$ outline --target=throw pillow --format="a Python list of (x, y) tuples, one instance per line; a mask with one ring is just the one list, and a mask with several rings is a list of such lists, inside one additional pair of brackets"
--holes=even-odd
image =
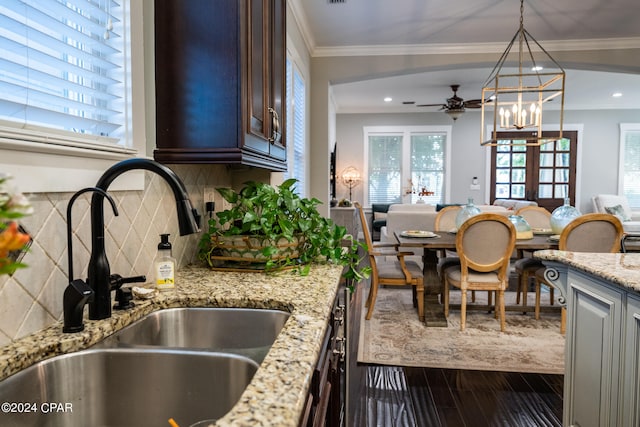
[(374, 212), (374, 220), (379, 220), (388, 218), (387, 217), (387, 213), (383, 212)]
[(626, 222), (631, 220), (631, 218), (626, 215), (624, 208), (620, 205), (619, 204), (614, 206), (609, 207), (605, 207), (605, 211), (610, 214), (617, 216), (621, 221)]

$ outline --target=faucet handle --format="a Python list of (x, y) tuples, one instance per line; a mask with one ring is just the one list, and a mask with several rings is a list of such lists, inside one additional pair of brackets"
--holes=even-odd
[(142, 275), (129, 277), (123, 277), (118, 274), (111, 274), (109, 278), (110, 284), (110, 290), (116, 290), (120, 288), (127, 283), (146, 282), (146, 275)]

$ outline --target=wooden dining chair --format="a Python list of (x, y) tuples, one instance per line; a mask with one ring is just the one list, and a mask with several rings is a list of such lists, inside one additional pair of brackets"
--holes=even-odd
[[(452, 205), (443, 208), (437, 213), (434, 224), (434, 231), (439, 232), (450, 232), (456, 230), (456, 219), (457, 215), (462, 208), (462, 206)], [(438, 257), (437, 272), (443, 286), (444, 286), (444, 276), (443, 272), (449, 267), (459, 265), (460, 263), (459, 256), (452, 250), (442, 249), (438, 251)], [(471, 301), (475, 303), (475, 291), (472, 291)]]
[(505, 331), (505, 315), (504, 292), (508, 286), (509, 260), (515, 247), (516, 237), (515, 227), (507, 217), (498, 214), (484, 213), (475, 216), (465, 221), (457, 232), (456, 241), (456, 249), (460, 259), (460, 265), (451, 267), (445, 270), (444, 301), (445, 316), (449, 315), (449, 289), (451, 285), (461, 289), (460, 330), (465, 330), (467, 290), (496, 291), (496, 305), (495, 310), (496, 316), (500, 318), (500, 325), (501, 331)]
[[(405, 260), (405, 256), (412, 256), (414, 252), (402, 252), (398, 250), (400, 244), (396, 243), (380, 242), (373, 243), (367, 226), (362, 227), (371, 268), (371, 281), (370, 288), (366, 303), (367, 313), (365, 318), (369, 320), (373, 314), (379, 285), (412, 286), (414, 293), (414, 303), (417, 307), (419, 320), (424, 322), (424, 296), (423, 273), (422, 269), (415, 261)], [(362, 224), (366, 224), (366, 218), (362, 206), (356, 201), (354, 205), (358, 210)]]
[(451, 205), (443, 208), (437, 213), (435, 218), (434, 227), (435, 231), (442, 231), (444, 232), (455, 231), (456, 227), (456, 222), (455, 222), (457, 215), (462, 207), (457, 205)]
[[(530, 280), (535, 276), (535, 272), (544, 265), (538, 260), (525, 255), (519, 250), (519, 259), (513, 263), (514, 270), (517, 276), (516, 304), (520, 304), (521, 300), (523, 306), (527, 306), (527, 297)], [(526, 206), (516, 211), (515, 214), (523, 217), (531, 227), (533, 229), (551, 229), (550, 220), (551, 222), (551, 214), (547, 209), (537, 206)], [(550, 290), (550, 303), (553, 304), (553, 287)]]
[[(624, 233), (622, 224), (616, 216), (609, 214), (591, 213), (579, 216), (568, 224), (563, 230), (559, 237), (558, 249), (563, 251), (578, 252), (607, 253), (616, 253), (621, 251), (621, 240)], [(545, 267), (543, 266), (536, 271), (535, 276), (536, 281), (535, 288), (536, 295), (535, 306), (535, 319), (540, 319), (540, 285), (544, 284), (551, 287), (550, 283), (546, 281), (544, 275)], [(566, 308), (561, 309), (561, 333), (565, 333), (566, 325)]]

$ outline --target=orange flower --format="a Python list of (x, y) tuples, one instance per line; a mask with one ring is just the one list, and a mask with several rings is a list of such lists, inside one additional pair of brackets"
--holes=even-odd
[(18, 222), (10, 222), (5, 229), (0, 232), (0, 258), (6, 258), (9, 252), (22, 249), (30, 240), (30, 236), (28, 234), (22, 233), (18, 230)]

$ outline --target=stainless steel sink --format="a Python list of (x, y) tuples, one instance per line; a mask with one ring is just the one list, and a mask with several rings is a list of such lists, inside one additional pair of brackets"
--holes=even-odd
[(102, 348), (127, 347), (154, 347), (191, 349), (231, 353), (243, 355), (261, 363), (289, 317), (289, 313), (277, 310), (234, 308), (176, 308), (160, 310), (152, 313), (126, 327), (107, 338), (95, 346)]
[(0, 402), (5, 402), (0, 413), (0, 426), (15, 426), (61, 427), (112, 426), (124, 427), (169, 426), (168, 419), (173, 418), (180, 426), (188, 426), (200, 419), (219, 419), (233, 407), (259, 367), (254, 361), (238, 355), (155, 349), (91, 349), (55, 357), (38, 363), (0, 382)]

